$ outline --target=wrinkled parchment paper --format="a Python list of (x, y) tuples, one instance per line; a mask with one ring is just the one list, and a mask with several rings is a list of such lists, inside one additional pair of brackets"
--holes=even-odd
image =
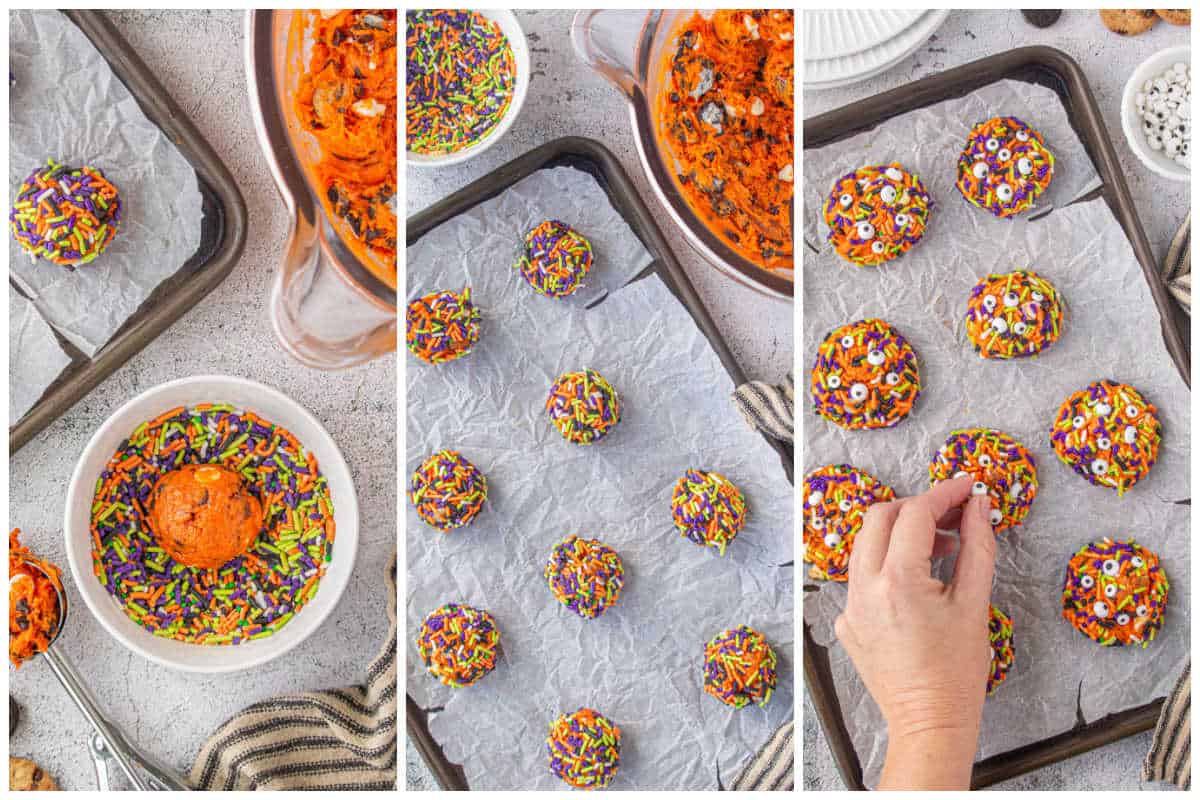
[(32, 300), (44, 318), (89, 357), (101, 349), (162, 281), (174, 274), (200, 247), (202, 202), (195, 172), (173, 143), (146, 116), (83, 33), (65, 17), (56, 11), (15, 11), (10, 13), (10, 137), (9, 200), (29, 174), (49, 158), (74, 166), (89, 165), (101, 169), (119, 190), (123, 218), (118, 234), (99, 259), (74, 272), (42, 260), (34, 262), (15, 242), (9, 249), (10, 276)]
[(52, 330), (30, 302), (18, 292), (10, 288), (9, 295), (9, 425), (13, 425), (26, 414), (71, 361), (70, 356), (59, 345)]
[[(536, 173), (502, 195), (427, 234), (407, 251), (410, 296), (468, 285), (483, 314), (483, 339), (467, 358), (434, 368), (409, 357), (407, 474), (436, 448), (457, 448), (487, 475), (490, 497), (474, 524), (446, 536), (430, 529), (407, 504), (407, 690), (425, 708), (436, 708), (430, 728), (452, 762), (462, 764), (473, 788), (552, 789), (564, 786), (547, 771), (544, 741), (550, 722), (585, 704), (609, 716), (622, 730), (622, 764), (613, 788), (716, 788), (719, 777), (727, 782), (793, 711), (793, 568), (792, 490), (775, 451), (747, 427), (728, 399), (734, 387), (701, 331), (656, 276), (616, 289), (650, 259), (590, 175), (563, 167)], [(512, 242), (539, 214), (524, 207), (534, 197), (593, 239), (597, 252), (594, 284), (610, 289), (609, 297), (591, 309), (538, 296), (519, 278), (508, 256)], [(488, 609), (500, 626), (503, 657), (494, 672), (473, 686), (451, 691), (426, 673), (414, 644), (422, 619), (436, 607), (455, 600)], [(717, 632), (745, 623), (763, 632), (779, 655), (779, 687), (767, 708), (733, 710), (702, 692), (703, 645)], [(620, 601), (597, 620), (581, 620), (554, 600), (541, 574), (552, 547), (570, 533), (602, 539), (621, 553), (627, 578)], [(674, 482), (690, 465), (720, 471), (742, 488), (750, 508), (749, 522), (722, 558), (679, 537), (670, 518), (670, 495)], [(586, 366), (596, 369), (613, 383), (622, 401), (622, 422), (602, 441), (587, 448), (569, 444), (551, 427), (542, 408), (551, 383), (558, 374)], [(551, 193), (572, 184), (574, 203)]]
[[(1190, 395), (1160, 339), (1160, 318), (1141, 269), (1120, 226), (1101, 199), (1067, 205), (1096, 180), (1076, 136), (1061, 125), (1062, 106), (1048, 89), (1005, 81), (968, 96), (894, 118), (881, 129), (810, 153), (806, 162), (807, 225), (816, 231), (820, 204), (836, 177), (860, 165), (898, 159), (925, 181), (937, 204), (925, 239), (900, 260), (878, 269), (851, 267), (824, 243), (805, 260), (805, 365), (810, 369), (817, 344), (838, 324), (876, 315), (892, 323), (916, 349), (923, 389), (912, 414), (894, 429), (846, 432), (813, 414), (805, 373), (805, 473), (824, 464), (848, 462), (870, 471), (905, 496), (928, 488), (928, 460), (953, 428), (995, 427), (1019, 438), (1037, 459), (1040, 490), (1025, 524), (1000, 534), (993, 602), (1013, 618), (1016, 660), (1007, 682), (986, 702), (978, 758), (984, 758), (1067, 731), (1081, 718), (1090, 721), (1167, 694), (1188, 658), (1190, 614), (1189, 509), (1174, 503), (1189, 497)], [(1149, 648), (1104, 648), (1086, 639), (1061, 618), (1061, 589), (1067, 561), (1082, 545), (1105, 536), (1135, 539), (1160, 555), (1171, 586), (1166, 625)], [(1113, 491), (1090, 485), (1058, 460), (1049, 444), (1049, 430), (1059, 405), (1070, 393), (1102, 377), (1131, 383), (1158, 407), (1165, 434), (1159, 460), (1150, 475), (1119, 500)], [(1010, 112), (1043, 131), (1057, 159), (1051, 203), (1041, 203), (1037, 219), (1000, 220), (965, 203), (953, 185), (956, 157), (970, 120)], [(1030, 267), (1056, 284), (1067, 305), (1064, 335), (1040, 357), (1006, 362), (980, 360), (967, 341), (963, 322), (969, 290), (984, 274)], [(833, 632), (833, 621), (845, 604), (846, 586), (805, 579), (804, 616), (818, 642), (829, 647), (839, 699), (869, 787), (878, 780), (887, 745), (883, 720)], [(945, 580), (952, 572), (952, 557), (936, 567)]]

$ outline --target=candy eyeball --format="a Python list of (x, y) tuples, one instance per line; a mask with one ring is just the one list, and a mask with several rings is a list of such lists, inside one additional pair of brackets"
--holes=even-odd
[(1115, 559), (1106, 559), (1102, 565), (1102, 570), (1104, 574), (1110, 577), (1114, 577), (1118, 575), (1120, 570), (1119, 562)]
[(1112, 412), (1112, 408), (1109, 404), (1105, 403), (1101, 403), (1096, 406), (1096, 413), (1100, 416), (1108, 416)]
[(839, 204), (844, 208), (849, 208), (853, 203), (853, 198), (849, 193), (845, 193), (840, 196), (839, 200)]
[(1100, 619), (1104, 619), (1108, 617), (1110, 613), (1107, 604), (1101, 601), (1097, 601), (1093, 606), (1093, 614)]
[(999, 184), (996, 189), (997, 198), (1002, 202), (1007, 202), (1011, 200), (1013, 196), (1013, 188), (1007, 184)]
[(872, 224), (866, 221), (859, 221), (856, 226), (856, 233), (860, 239), (867, 240), (874, 238), (875, 230)]
[(824, 529), (825, 525), (825, 518), (818, 516), (812, 519), (810, 526), (815, 530), (820, 530)]
[(871, 349), (867, 355), (867, 360), (870, 365), (879, 366), (885, 362), (886, 358), (884, 352), (878, 349)]
[(1135, 615), (1140, 618), (1146, 617), (1150, 611), (1146, 605), (1142, 604), (1137, 606), (1135, 610)]
[(979, 455), (978, 462), (981, 466), (986, 467), (990, 467), (992, 464), (992, 459), (988, 454), (984, 453)]
[(992, 312), (996, 308), (997, 302), (995, 297), (991, 295), (984, 296), (982, 303), (983, 307), (989, 312)]
[(1104, 587), (1104, 592), (1105, 596), (1111, 599), (1116, 597), (1118, 593), (1118, 587), (1114, 584), (1110, 583)]
[(899, 383), (900, 379), (899, 375), (893, 372), (889, 372), (885, 377), (885, 382), (889, 385), (893, 386)]
[(853, 506), (852, 502), (848, 499), (844, 499), (839, 502), (839, 510), (844, 513), (848, 513), (852, 510)]
[(989, 490), (987, 484), (981, 481), (974, 481), (971, 491), (972, 495), (986, 495)]
[(852, 401), (858, 402), (862, 402), (868, 397), (869, 393), (868, 387), (862, 383), (856, 383), (851, 386), (849, 394)]
[(826, 380), (827, 386), (831, 389), (837, 389), (841, 387), (841, 378), (837, 375), (829, 375)]
[(1141, 568), (1145, 563), (1143, 559), (1139, 556), (1134, 555), (1131, 559), (1131, 565), (1135, 568)]
[(841, 338), (840, 343), (842, 347), (847, 348), (854, 346), (855, 342), (854, 337), (850, 335), (846, 335)]
[(982, 180), (989, 174), (989, 167), (987, 163), (983, 161), (976, 161), (972, 167), (972, 175), (977, 179)]
[(997, 333), (1005, 333), (1008, 329), (1007, 321), (1002, 317), (994, 317), (991, 322), (991, 326)]
[(1078, 429), (1082, 428), (1086, 423), (1086, 419), (1081, 415), (1077, 415), (1072, 418), (1072, 425), (1074, 429)]
[(895, 222), (897, 227), (901, 228), (906, 227), (909, 221), (908, 215), (904, 213), (898, 213), (895, 217)]
[(875, 240), (872, 244), (871, 248), (873, 253), (877, 255), (882, 255), (885, 251), (886, 247), (884, 243), (880, 240)]
[(885, 176), (894, 181), (902, 181), (904, 176), (900, 170), (894, 167), (890, 167), (885, 170)]
[(1012, 330), (1017, 336), (1023, 335), (1027, 331), (1028, 327), (1026, 323), (1022, 321), (1018, 321), (1012, 326)]
[(1095, 579), (1091, 575), (1085, 574), (1080, 577), (1080, 585), (1085, 589), (1091, 589), (1095, 584)]
[(1031, 293), (1031, 297), (1035, 302), (1040, 303), (1045, 300), (1045, 296), (1042, 292), (1034, 291)]
[(897, 191), (895, 187), (890, 185), (885, 185), (880, 191), (880, 198), (886, 203), (891, 204), (897, 199)]
[(1124, 441), (1129, 444), (1133, 444), (1137, 440), (1138, 432), (1135, 426), (1130, 425), (1125, 427), (1123, 434)]
[(838, 547), (842, 541), (842, 536), (835, 532), (828, 532), (823, 538), (824, 544), (831, 549)]
[(820, 506), (823, 501), (823, 493), (814, 490), (808, 497), (807, 501), (809, 506)]
[(1030, 137), (1027, 131), (1022, 129), (1020, 129), (1015, 132), (1015, 138), (1022, 142), (1028, 141)]
[(1107, 450), (1111, 448), (1111, 440), (1106, 437), (1099, 437), (1097, 440), (1097, 447), (1101, 450)]
[(969, 473), (963, 470), (956, 471), (952, 477), (955, 479), (969, 476)]
[(1031, 174), (1033, 170), (1033, 166), (1031, 160), (1024, 157), (1018, 160), (1017, 165), (1018, 172), (1023, 176), (1027, 176)]
[(1019, 295), (1015, 292), (1009, 292), (1005, 293), (1003, 300), (1005, 306), (1010, 308), (1015, 307), (1019, 304)]
[(1090, 463), (1091, 470), (1094, 475), (1101, 476), (1107, 474), (1109, 467), (1108, 462), (1104, 459), (1095, 459)]
[(1000, 525), (1003, 520), (1003, 513), (997, 508), (992, 508), (989, 513), (989, 521), (992, 526)]
[(1120, 625), (1127, 625), (1131, 620), (1129, 614), (1123, 612), (1118, 614), (1116, 618), (1116, 622)]
[(1136, 406), (1132, 405), (1127, 405), (1125, 408), (1125, 413), (1128, 419), (1134, 419), (1139, 416), (1140, 412)]
[(1006, 148), (1001, 148), (997, 153), (997, 158), (1003, 162), (1007, 162), (1011, 157), (1011, 151)]
[(986, 150), (994, 153), (1000, 149), (1000, 143), (998, 139), (991, 137), (986, 140), (985, 145)]

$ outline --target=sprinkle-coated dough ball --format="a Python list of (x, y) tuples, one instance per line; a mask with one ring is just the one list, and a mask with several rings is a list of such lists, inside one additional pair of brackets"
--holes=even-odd
[(704, 691), (727, 705), (740, 709), (752, 703), (765, 708), (776, 686), (776, 654), (762, 634), (748, 626), (743, 625), (722, 632), (709, 641), (705, 648), (704, 670)]
[(929, 468), (930, 484), (934, 485), (942, 481), (966, 475), (974, 478), (973, 494), (987, 494), (991, 499), (990, 520), (994, 534), (1023, 523), (1038, 492), (1038, 480), (1034, 457), (1021, 443), (1008, 434), (990, 429), (975, 428), (954, 431), (934, 455)]
[(420, 657), (430, 673), (445, 685), (458, 688), (473, 684), (494, 669), (500, 646), (500, 632), (493, 617), (486, 611), (463, 604), (449, 603), (430, 613), (423, 622), (416, 641)]
[(482, 509), (487, 497), (487, 480), (483, 473), (457, 451), (447, 449), (436, 452), (418, 467), (412, 476), (410, 484), (410, 498), (422, 520), (436, 529), (446, 532), (469, 525)]
[(1050, 434), (1051, 445), (1059, 459), (1092, 484), (1116, 490), (1120, 496), (1148, 474), (1157, 459), (1162, 430), (1155, 406), (1148, 403), (1133, 386), (1108, 380), (1100, 380), (1070, 395), (1060, 407)]
[(1062, 332), (1065, 320), (1063, 303), (1058, 292), (1050, 282), (1030, 270), (1001, 274), (989, 274), (974, 286), (968, 300), (965, 321), (967, 335), (977, 353), (984, 359), (1006, 359), (1035, 356), (1058, 340)]
[(977, 124), (971, 131), (959, 160), (957, 187), (968, 202), (999, 217), (1009, 217), (1029, 210), (1051, 182), (1054, 166), (1054, 155), (1046, 148), (1041, 134), (1015, 117), (996, 117)]
[(862, 526), (867, 509), (875, 503), (895, 500), (894, 491), (863, 470), (843, 464), (824, 466), (809, 473), (804, 479), (803, 498), (805, 561), (812, 563), (808, 575), (814, 579), (844, 581), (848, 580), (848, 565), (855, 538)]
[(581, 708), (573, 713), (561, 715), (551, 724), (546, 742), (546, 747), (550, 770), (554, 775), (573, 788), (589, 790), (607, 788), (615, 777), (620, 766), (621, 730), (606, 717), (591, 708)]
[(689, 469), (674, 487), (672, 498), (672, 516), (681, 536), (700, 546), (716, 548), (721, 556), (744, 526), (748, 515), (748, 510), (744, 497), (738, 488), (720, 473)]
[(471, 300), (469, 286), (461, 294), (450, 291), (440, 291), (427, 294), (410, 302), (406, 311), (406, 341), (408, 349), (421, 360), (431, 364), (438, 364), (455, 360), (469, 354), (480, 338), (480, 312)]
[(1005, 681), (1015, 659), (1015, 653), (1013, 641), (1013, 625), (1011, 619), (994, 605), (989, 605), (989, 633), (990, 665), (986, 691), (989, 696)]
[(1107, 646), (1138, 645), (1145, 648), (1162, 627), (1168, 597), (1169, 583), (1156, 555), (1133, 540), (1117, 541), (1107, 538), (1082, 547), (1068, 562), (1063, 592), (1063, 616), (1077, 630), (1100, 644)]
[(819, 346), (811, 377), (811, 391), (816, 413), (840, 427), (854, 430), (893, 427), (911, 412), (921, 388), (916, 354), (905, 338), (882, 319), (867, 319), (835, 328)]
[(576, 444), (587, 445), (598, 441), (608, 435), (620, 421), (621, 409), (619, 398), (615, 388), (599, 373), (589, 368), (576, 372), (563, 373), (553, 384), (546, 402), (545, 408), (554, 426), (565, 439)]
[(554, 547), (543, 573), (552, 593), (559, 602), (578, 615), (586, 619), (596, 618), (618, 601), (624, 582), (624, 570), (621, 558), (614, 549), (595, 539), (589, 540), (570, 535)]
[(839, 178), (833, 187), (824, 207), (824, 219), (830, 230), (829, 239), (840, 256), (851, 263), (861, 266), (877, 266), (897, 258), (907, 252), (923, 237), (933, 204), (931, 197), (920, 180), (896, 163), (887, 165), (865, 166)]
[(577, 291), (593, 265), (594, 255), (590, 242), (578, 232), (565, 223), (557, 220), (546, 220), (528, 232), (525, 238), (524, 253), (516, 266), (523, 278), (537, 293), (554, 298), (566, 297)]

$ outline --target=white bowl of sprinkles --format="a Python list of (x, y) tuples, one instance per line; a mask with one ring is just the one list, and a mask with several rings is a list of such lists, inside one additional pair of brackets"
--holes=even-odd
[[(1175, 181), (1189, 181), (1191, 176), (1189, 164), (1176, 161), (1180, 147), (1184, 148), (1184, 162), (1190, 159), (1190, 46), (1184, 45), (1164, 49), (1150, 56), (1135, 69), (1125, 85), (1121, 105), (1122, 128), (1129, 146), (1141, 162), (1154, 173)], [(1166, 92), (1179, 92), (1183, 96), (1162, 105)], [(1178, 65), (1186, 65), (1186, 74), (1177, 72)]]
[[(76, 587), (94, 617), (109, 634), (131, 651), (164, 666), (188, 672), (223, 673), (255, 668), (283, 655), (314, 633), (335, 607), (347, 585), (354, 566), (358, 542), (358, 506), (350, 471), (335, 442), (318, 420), (296, 402), (276, 390), (250, 380), (226, 376), (196, 376), (173, 381), (149, 389), (121, 406), (92, 436), (77, 463), (68, 487), (64, 526), (68, 562)], [(243, 636), (240, 643), (205, 644), (185, 642), (154, 633), (134, 621), (93, 572), (92, 507), (102, 474), (110, 460), (139, 426), (181, 406), (192, 409), (203, 404), (228, 405), (238, 412), (250, 412), (290, 432), (304, 450), (316, 458), (319, 470), (326, 479), (336, 527), (332, 546), (314, 594), (278, 628), (266, 636)], [(307, 571), (302, 564), (294, 578), (301, 580)]]

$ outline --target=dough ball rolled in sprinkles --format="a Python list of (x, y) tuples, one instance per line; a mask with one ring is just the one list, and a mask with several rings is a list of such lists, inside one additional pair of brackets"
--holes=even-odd
[(877, 266), (893, 260), (907, 252), (922, 239), (934, 202), (919, 178), (903, 169), (897, 162), (887, 165), (862, 167), (841, 177), (835, 183), (824, 207), (824, 219), (830, 230), (828, 237), (838, 254), (848, 262), (861, 266)]
[(457, 451), (444, 449), (433, 454), (420, 465), (411, 477), (409, 496), (420, 518), (430, 526), (444, 533), (470, 524), (482, 509), (487, 497), (487, 481), (485, 475)]
[(992, 429), (975, 428), (954, 431), (934, 455), (929, 468), (930, 485), (965, 475), (974, 478), (973, 494), (988, 494), (991, 501), (990, 520), (994, 534), (1023, 523), (1039, 490), (1035, 458), (1020, 442), (1008, 434)]
[(672, 499), (672, 516), (681, 536), (700, 546), (716, 548), (722, 557), (726, 548), (745, 525), (748, 511), (744, 497), (734, 484), (719, 473), (690, 469), (675, 484)]
[(819, 346), (811, 377), (811, 392), (816, 413), (840, 427), (854, 430), (893, 427), (908, 415), (920, 393), (920, 380), (916, 354), (904, 337), (882, 319), (866, 319), (835, 328)]
[(73, 168), (48, 159), (46, 167), (34, 170), (25, 180), (19, 189), (10, 214), (10, 229), (14, 238), (33, 259), (41, 258), (62, 266), (73, 267), (85, 265), (96, 259), (114, 239), (121, 223), (121, 203), (116, 187), (108, 181), (100, 170), (88, 166)]
[(466, 356), (480, 339), (480, 312), (471, 300), (469, 286), (460, 294), (450, 291), (438, 291), (427, 294), (410, 302), (406, 311), (406, 341), (408, 349), (419, 358), (429, 364), (440, 364)]
[(617, 602), (624, 583), (624, 570), (622, 560), (615, 550), (596, 539), (585, 540), (571, 534), (554, 547), (543, 573), (555, 598), (574, 613), (586, 619), (594, 619)]
[(500, 632), (493, 617), (487, 611), (462, 604), (448, 603), (430, 613), (423, 622), (416, 641), (421, 660), (431, 674), (447, 686), (458, 688), (472, 685), (494, 669), (500, 646)]
[(867, 509), (876, 502), (886, 502), (895, 499), (894, 491), (866, 472), (846, 464), (825, 466), (811, 472), (804, 478), (803, 499), (805, 561), (811, 563), (809, 577), (822, 580), (847, 581), (849, 560), (855, 538), (862, 526)]
[(1104, 646), (1139, 645), (1144, 648), (1154, 639), (1163, 624), (1170, 585), (1156, 555), (1133, 540), (1117, 541), (1106, 538), (1082, 547), (1069, 561), (1063, 588), (1063, 616), (1077, 631)]
[(1015, 652), (1013, 642), (1013, 627), (1011, 619), (994, 605), (989, 605), (989, 636), (990, 664), (986, 692), (990, 696), (1006, 679), (1015, 659)]
[(1156, 407), (1148, 403), (1133, 386), (1108, 380), (1100, 380), (1070, 395), (1061, 405), (1050, 433), (1051, 445), (1059, 459), (1092, 484), (1116, 490), (1119, 497), (1148, 474), (1156, 462), (1162, 433)]
[(1042, 135), (1015, 117), (995, 117), (978, 124), (972, 129), (959, 159), (957, 186), (963, 196), (970, 204), (990, 212), (997, 217), (1007, 218), (1032, 208), (1037, 197), (1045, 191), (1052, 179), (1055, 156), (1045, 147)]
[(704, 672), (704, 691), (727, 705), (740, 709), (752, 703), (765, 708), (777, 684), (777, 656), (762, 634), (745, 624), (722, 632), (709, 641), (705, 648)]
[(545, 409), (553, 425), (565, 439), (576, 444), (589, 445), (607, 436), (620, 421), (621, 407), (617, 393), (613, 386), (596, 371), (586, 368), (580, 371), (564, 373), (553, 384), (545, 405)]
[(967, 335), (975, 350), (982, 358), (1005, 359), (1035, 356), (1058, 340), (1064, 326), (1064, 309), (1059, 293), (1050, 282), (1031, 271), (1016, 271), (1009, 273), (987, 275), (972, 288), (967, 304), (965, 323)]
[(537, 293), (554, 298), (563, 298), (572, 294), (580, 288), (594, 261), (594, 255), (591, 243), (567, 224), (557, 220), (545, 220), (526, 234), (523, 255), (515, 266), (524, 279)]
[(589, 790), (607, 788), (615, 777), (619, 767), (621, 743), (621, 730), (598, 711), (584, 707), (570, 714), (562, 714), (551, 724), (546, 742), (546, 748), (550, 770), (555, 776), (573, 788)]

